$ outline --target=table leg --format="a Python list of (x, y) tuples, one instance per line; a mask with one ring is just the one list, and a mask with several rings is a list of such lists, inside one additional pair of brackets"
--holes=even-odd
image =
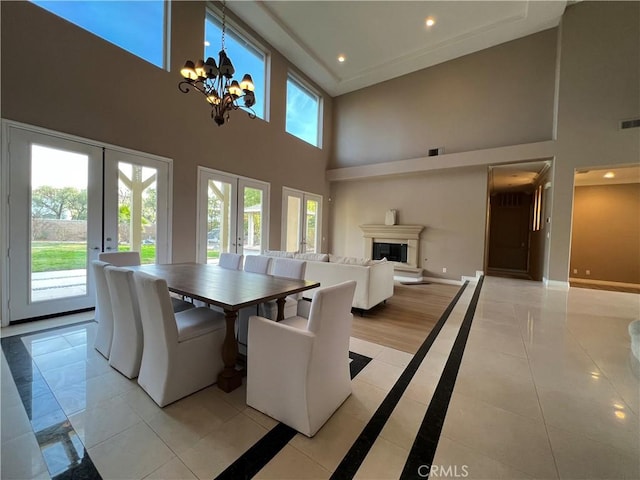
[(284, 320), (284, 308), (286, 300), (286, 296), (281, 298), (277, 298), (276, 300), (277, 308), (277, 314), (276, 321), (280, 321)]
[(237, 311), (225, 311), (226, 329), (226, 333), (222, 349), (222, 357), (224, 365), (223, 371), (219, 374), (217, 383), (219, 388), (226, 392), (230, 392), (241, 386), (242, 382), (242, 372), (236, 369), (236, 362), (238, 354), (238, 348), (235, 333), (235, 324), (237, 316)]

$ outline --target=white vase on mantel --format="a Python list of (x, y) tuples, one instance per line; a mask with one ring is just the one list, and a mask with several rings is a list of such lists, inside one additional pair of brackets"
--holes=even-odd
[(391, 209), (386, 212), (385, 219), (385, 225), (395, 225), (396, 223), (396, 215), (397, 211), (395, 209)]

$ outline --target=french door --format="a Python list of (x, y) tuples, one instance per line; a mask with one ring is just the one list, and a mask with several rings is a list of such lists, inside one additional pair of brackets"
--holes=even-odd
[(305, 253), (320, 253), (321, 246), (322, 206), (322, 196), (288, 188), (283, 186), (282, 243), (282, 249), (286, 251)]
[(11, 124), (5, 127), (8, 158), (3, 165), (3, 172), (8, 172), (8, 182), (3, 184), (9, 200), (6, 212), (9, 234), (5, 236), (8, 254), (6, 274), (3, 278), (3, 306), (2, 324), (7, 325), (11, 321), (41, 317), (93, 307), (95, 303), (94, 283), (90, 264), (102, 251), (139, 250), (144, 262), (169, 261), (168, 203), (169, 199), (170, 166), (168, 162), (133, 153), (105, 147), (93, 142)]
[(218, 263), (220, 254), (224, 252), (237, 253), (245, 255), (257, 255), (267, 249), (269, 204), (269, 184), (264, 182), (209, 169), (204, 167), (198, 167), (198, 229), (197, 260), (201, 263)]

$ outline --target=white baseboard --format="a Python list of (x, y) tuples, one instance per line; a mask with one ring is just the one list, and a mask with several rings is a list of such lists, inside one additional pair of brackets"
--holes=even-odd
[(452, 285), (461, 285), (464, 283), (461, 281), (459, 281), (451, 279), (447, 279), (435, 277), (423, 277), (422, 276), (423, 280), (435, 283), (449, 284)]
[(618, 287), (640, 288), (640, 284), (620, 282), (609, 281), (601, 280), (597, 280), (578, 278), (574, 278), (570, 277), (569, 280), (571, 282), (581, 283), (594, 285), (598, 285)]
[(415, 276), (410, 276), (394, 275), (394, 281), (401, 282), (412, 282), (416, 283), (420, 282), (424, 280), (424, 277), (420, 276), (414, 277)]
[(545, 286), (545, 287), (553, 289), (564, 290), (568, 291), (569, 289), (569, 282), (550, 280), (547, 278), (543, 278), (543, 282)]

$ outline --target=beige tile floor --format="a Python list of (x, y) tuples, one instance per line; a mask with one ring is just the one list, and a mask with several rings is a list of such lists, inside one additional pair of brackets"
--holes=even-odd
[[(627, 329), (629, 322), (640, 317), (640, 295), (573, 288), (567, 291), (547, 289), (535, 282), (486, 277), (433, 463), (431, 478), (534, 478), (543, 479), (640, 478), (639, 368), (631, 359)], [(135, 383), (119, 375), (92, 347), (95, 324), (68, 325), (61, 330), (29, 334), (23, 339), (34, 361), (103, 478), (152, 479), (213, 479), (271, 429), (277, 422), (244, 405), (245, 387), (227, 395), (213, 386), (161, 410)], [(373, 359), (353, 381), (353, 394), (312, 440), (297, 434), (256, 476), (265, 479), (329, 477), (410, 361), (411, 355), (353, 338), (350, 349)], [(468, 287), (355, 476), (364, 479), (399, 478), (472, 296), (474, 285)], [(1, 479), (51, 478), (3, 354), (1, 369)], [(91, 318), (91, 313), (78, 316), (4, 328), (0, 333), (5, 337)], [(413, 476), (419, 479), (427, 470), (422, 469)]]

